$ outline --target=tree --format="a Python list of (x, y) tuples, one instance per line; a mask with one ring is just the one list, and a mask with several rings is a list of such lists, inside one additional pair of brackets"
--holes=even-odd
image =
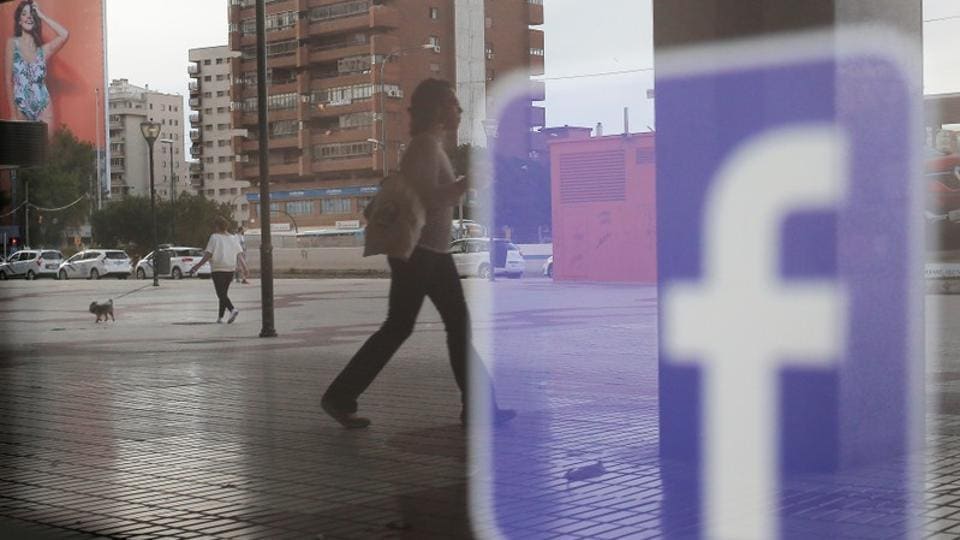
[[(83, 225), (89, 213), (92, 189), (96, 175), (96, 155), (92, 144), (79, 141), (68, 128), (64, 127), (54, 132), (48, 151), (49, 158), (45, 166), (18, 171), (18, 181), (28, 184), (30, 208), (28, 225), (31, 241), (35, 246), (60, 246), (64, 243), (66, 229)], [(15, 204), (20, 204), (26, 194), (24, 189), (19, 189), (17, 195), (19, 199)]]
[[(128, 196), (121, 200), (110, 203), (92, 217), (93, 236), (101, 246), (124, 248), (133, 256), (143, 256), (153, 249), (153, 225), (150, 208), (150, 199), (146, 196)], [(176, 213), (176, 238), (170, 238), (171, 223), (174, 216), (174, 205), (168, 201), (162, 201), (156, 204), (159, 243), (204, 247), (212, 230), (215, 217), (221, 216), (232, 222), (232, 209), (229, 204), (216, 202), (199, 196), (184, 194), (178, 197), (175, 207)]]

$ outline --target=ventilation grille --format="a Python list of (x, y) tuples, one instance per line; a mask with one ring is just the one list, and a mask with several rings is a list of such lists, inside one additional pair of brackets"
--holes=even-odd
[(636, 150), (636, 164), (649, 164), (655, 162), (655, 150), (652, 148), (640, 148)]
[(626, 175), (623, 150), (571, 154), (560, 157), (559, 163), (561, 203), (575, 203), (625, 200), (626, 182)]

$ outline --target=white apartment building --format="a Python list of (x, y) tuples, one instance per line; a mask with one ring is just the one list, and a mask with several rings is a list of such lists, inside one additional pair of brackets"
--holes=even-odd
[(248, 217), (248, 205), (243, 192), (250, 183), (235, 179), (235, 138), (243, 136), (247, 132), (233, 129), (231, 105), (231, 90), (233, 71), (233, 59), (239, 57), (239, 53), (232, 52), (227, 45), (188, 50), (189, 62), (188, 73), (192, 79), (189, 87), (190, 91), (191, 155), (196, 161), (191, 164), (191, 181), (197, 192), (210, 199), (231, 205), (234, 209), (234, 220), (240, 223)]
[(140, 196), (149, 196), (149, 147), (141, 132), (140, 124), (145, 121), (161, 123), (161, 134), (154, 146), (155, 188), (157, 198), (170, 200), (175, 193), (191, 192), (185, 153), (184, 105), (182, 95), (151, 91), (148, 86), (140, 87), (130, 84), (127, 79), (117, 79), (110, 82), (108, 100), (110, 152), (110, 198), (117, 200), (129, 195)]

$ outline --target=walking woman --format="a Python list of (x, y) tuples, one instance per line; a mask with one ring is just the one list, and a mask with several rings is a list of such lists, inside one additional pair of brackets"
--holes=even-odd
[[(461, 108), (449, 82), (428, 78), (419, 84), (411, 97), (410, 116), (412, 138), (401, 162), (403, 177), (420, 197), (426, 214), (425, 224), (410, 260), (388, 257), (391, 274), (388, 315), (381, 328), (367, 340), (325, 392), (321, 403), (323, 410), (346, 428), (362, 428), (370, 425), (370, 420), (356, 415), (358, 408), (357, 400), (412, 332), (424, 299), (428, 296), (439, 312), (445, 328), (450, 362), (462, 399), (461, 422), (467, 422), (468, 358), (478, 358), (470, 342), (470, 325), (467, 306), (458, 273), (449, 250), (452, 209), (467, 190), (467, 181), (455, 178), (452, 166), (443, 148), (444, 132), (456, 132), (460, 122)], [(499, 423), (510, 419), (516, 414), (511, 410), (499, 409), (493, 403), (493, 421)], [(475, 365), (471, 372), (485, 379), (479, 387), (489, 387), (489, 378), (481, 365)]]
[[(13, 37), (6, 42), (4, 75), (10, 102), (13, 119), (45, 122), (50, 127), (51, 133), (55, 128), (51, 96), (46, 83), (48, 62), (65, 45), (70, 33), (57, 22), (42, 13), (36, 0), (22, 0), (14, 12), (14, 26)], [(46, 23), (57, 33), (56, 37), (47, 43), (42, 43), (42, 23)]]
[(228, 290), (233, 279), (234, 273), (237, 269), (237, 261), (242, 249), (235, 236), (228, 232), (229, 224), (228, 219), (218, 216), (215, 221), (215, 231), (210, 237), (201, 260), (190, 269), (188, 273), (193, 274), (207, 261), (211, 262), (212, 279), (219, 303), (219, 309), (217, 323), (222, 323), (225, 313), (229, 311), (228, 324), (234, 322), (239, 313), (228, 297)]

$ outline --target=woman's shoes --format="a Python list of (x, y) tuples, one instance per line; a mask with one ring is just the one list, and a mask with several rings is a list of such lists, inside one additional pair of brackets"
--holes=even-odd
[(338, 408), (330, 402), (326, 400), (321, 400), (321, 407), (325, 412), (345, 428), (350, 429), (359, 429), (368, 427), (371, 422), (368, 418), (356, 416), (354, 412), (348, 412)]

